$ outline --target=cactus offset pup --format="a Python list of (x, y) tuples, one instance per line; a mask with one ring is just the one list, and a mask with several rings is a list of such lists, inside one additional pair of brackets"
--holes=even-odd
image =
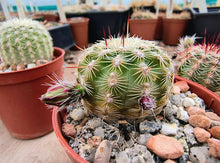
[(38, 60), (48, 60), (48, 61), (52, 60), (53, 52), (53, 46), (52, 39), (49, 33), (45, 27), (43, 25), (36, 21), (34, 21), (30, 19), (13, 19), (3, 23), (0, 27), (0, 57), (4, 65), (10, 65), (14, 64), (16, 65), (21, 64), (25, 65), (30, 63), (34, 63)]
[(71, 86), (67, 84), (59, 82), (56, 87), (54, 86), (45, 94), (41, 97), (43, 102), (59, 106), (64, 106), (75, 102), (82, 97), (83, 106), (91, 113), (99, 116), (107, 120), (130, 119), (137, 119), (154, 116), (159, 113), (166, 104), (170, 95), (173, 82), (173, 66), (170, 59), (160, 48), (156, 46), (154, 42), (138, 39), (140, 38), (128, 37), (126, 38), (112, 38), (98, 43), (84, 50), (78, 65), (77, 78), (78, 84)]

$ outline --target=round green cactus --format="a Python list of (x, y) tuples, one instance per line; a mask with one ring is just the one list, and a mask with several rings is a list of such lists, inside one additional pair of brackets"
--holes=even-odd
[[(50, 89), (47, 93), (42, 96), (42, 101), (50, 105), (52, 100), (54, 105), (61, 106), (70, 101), (75, 102), (77, 92), (81, 92), (82, 100), (84, 106), (89, 112), (108, 120), (127, 119), (137, 119), (154, 116), (159, 113), (166, 104), (170, 95), (173, 82), (173, 66), (170, 59), (155, 43), (137, 38), (129, 37), (124, 39), (120, 38), (112, 38), (95, 44), (84, 51), (79, 61), (77, 75), (78, 84), (71, 88), (69, 85), (58, 83), (58, 85), (62, 85), (58, 92)], [(69, 98), (63, 99), (63, 94), (68, 95)], [(76, 86), (81, 88), (76, 92)]]
[(51, 60), (53, 55), (53, 46), (52, 39), (49, 33), (45, 27), (43, 25), (36, 21), (34, 21), (30, 19), (13, 19), (3, 23), (0, 27), (0, 55), (2, 62), (6, 65), (18, 64), (22, 64), (26, 65), (27, 64), (36, 62), (38, 60)]
[[(216, 91), (220, 91), (220, 61), (219, 63), (220, 48), (214, 43), (212, 43), (194, 44), (195, 39), (194, 35), (192, 38), (188, 37), (186, 38), (181, 40), (181, 44), (179, 45), (180, 49), (178, 55), (179, 64), (178, 71), (178, 75), (198, 83), (204, 86), (214, 92)], [(186, 42), (192, 42), (187, 46), (184, 45), (188, 43)]]

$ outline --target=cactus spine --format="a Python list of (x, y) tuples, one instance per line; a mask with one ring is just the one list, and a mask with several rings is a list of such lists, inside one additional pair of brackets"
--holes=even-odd
[(27, 64), (36, 62), (38, 60), (46, 60), (50, 61), (52, 59), (53, 53), (53, 46), (52, 39), (49, 33), (45, 27), (43, 25), (36, 21), (34, 21), (30, 19), (13, 19), (3, 23), (3, 24), (0, 28), (0, 47), (1, 45), (0, 55), (2, 62), (6, 65), (18, 64), (22, 64), (26, 65)]
[(219, 46), (214, 43), (210, 43), (196, 44), (194, 43), (195, 39), (194, 35), (192, 38), (188, 37), (184, 39), (181, 40), (181, 44), (179, 46), (180, 48), (178, 57), (180, 61), (178, 71), (178, 75), (196, 82), (204, 86), (214, 92), (216, 91), (220, 91), (220, 64), (219, 60), (220, 50)]
[[(173, 66), (170, 59), (160, 48), (156, 46), (154, 42), (147, 41), (132, 37), (129, 37), (124, 39), (118, 38), (111, 38), (93, 45), (85, 50), (79, 61), (77, 75), (78, 84), (82, 86), (83, 91), (82, 100), (85, 107), (90, 113), (100, 116), (107, 120), (128, 119), (139, 119), (158, 114), (166, 104), (170, 95), (173, 82)], [(49, 103), (46, 98), (50, 95), (46, 93), (46, 94), (42, 96), (42, 100), (46, 103)], [(64, 100), (62, 104), (66, 104)]]

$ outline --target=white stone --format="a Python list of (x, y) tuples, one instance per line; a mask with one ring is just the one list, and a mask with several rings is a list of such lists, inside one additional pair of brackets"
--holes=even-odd
[(125, 151), (121, 151), (123, 152), (119, 152), (116, 156), (116, 163), (130, 163), (131, 161), (131, 159), (130, 159)]
[(69, 113), (71, 114), (69, 114), (71, 118), (75, 121), (79, 121), (83, 119), (85, 115), (85, 111), (83, 109), (79, 108), (75, 109), (74, 110)]
[(27, 64), (27, 68), (32, 68), (36, 67), (36, 64), (32, 63), (31, 64)]
[(169, 135), (176, 135), (178, 131), (178, 125), (175, 123), (170, 124), (166, 123), (163, 123), (162, 126), (162, 128), (160, 132), (162, 133), (160, 134)]
[(188, 122), (189, 116), (187, 111), (185, 111), (183, 107), (178, 107), (177, 114), (177, 118), (185, 122)]
[(182, 103), (184, 107), (193, 106), (195, 105), (195, 101), (191, 98), (187, 97), (183, 99), (183, 103)]

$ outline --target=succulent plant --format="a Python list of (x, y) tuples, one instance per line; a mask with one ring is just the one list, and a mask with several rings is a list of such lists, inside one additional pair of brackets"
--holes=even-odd
[[(111, 38), (107, 40), (99, 42), (84, 50), (78, 65), (77, 78), (78, 84), (72, 85), (72, 87), (61, 82), (58, 82), (54, 89), (50, 90), (41, 97), (41, 100), (46, 103), (60, 106), (64, 106), (76, 102), (76, 99), (82, 98), (83, 105), (91, 113), (99, 116), (107, 120), (128, 119), (137, 119), (154, 116), (159, 113), (167, 103), (173, 83), (173, 66), (170, 59), (154, 42), (143, 40), (133, 37), (128, 37), (126, 38)], [(64, 99), (64, 95), (68, 94), (68, 98)], [(57, 102), (58, 97), (61, 101)]]
[(219, 45), (215, 44), (218, 42), (212, 42), (208, 43), (207, 44), (205, 40), (202, 44), (196, 44), (194, 43), (195, 39), (195, 36), (191, 37), (187, 37), (181, 40), (180, 42), (178, 56), (179, 63), (178, 70), (178, 75), (191, 80), (200, 84), (204, 86), (214, 92), (216, 91), (220, 91), (220, 62), (219, 57), (220, 53), (220, 49)]
[(26, 65), (27, 64), (36, 62), (38, 60), (51, 60), (53, 55), (53, 46), (52, 39), (49, 33), (43, 25), (36, 21), (34, 21), (30, 19), (13, 19), (3, 23), (0, 27), (0, 55), (2, 62), (6, 65), (18, 64), (22, 64)]

